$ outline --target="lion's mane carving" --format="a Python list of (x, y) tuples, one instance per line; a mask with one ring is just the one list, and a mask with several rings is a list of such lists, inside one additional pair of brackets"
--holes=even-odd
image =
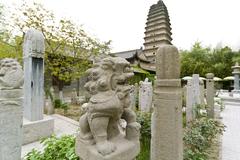
[(23, 73), (22, 69), (20, 65), (17, 61), (17, 60), (9, 58), (5, 58), (0, 61), (0, 88), (5, 89), (11, 89), (20, 88), (23, 84)]

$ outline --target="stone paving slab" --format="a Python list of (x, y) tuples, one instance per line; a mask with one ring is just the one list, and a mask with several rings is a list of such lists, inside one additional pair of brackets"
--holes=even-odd
[(221, 115), (222, 115), (223, 118), (222, 122), (223, 120), (224, 125), (226, 125), (226, 132), (224, 132), (222, 139), (222, 160), (240, 160), (240, 104), (238, 105), (226, 105), (224, 110)]
[[(72, 134), (72, 135), (77, 133), (79, 123), (78, 122), (66, 117), (56, 114), (50, 116), (53, 118), (54, 118), (54, 132), (56, 135), (57, 136), (67, 135)], [(22, 151), (21, 158), (22, 158), (29, 152), (34, 148), (35, 149), (41, 151), (43, 150), (43, 146), (39, 143), (41, 142), (39, 141), (32, 143), (22, 146)]]

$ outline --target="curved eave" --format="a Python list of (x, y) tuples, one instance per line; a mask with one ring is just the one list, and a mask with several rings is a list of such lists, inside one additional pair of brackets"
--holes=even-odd
[(156, 65), (153, 63), (147, 63), (141, 62), (139, 63), (141, 68), (146, 70), (156, 72)]
[(159, 16), (158, 18), (154, 19), (147, 20), (146, 25), (150, 24), (151, 23), (158, 22), (156, 21), (164, 20), (169, 24), (170, 24), (170, 20), (169, 17), (163, 14), (164, 15)]
[(141, 61), (143, 61), (147, 63), (151, 63), (151, 61), (147, 59), (148, 58), (144, 55), (143, 51), (142, 53), (137, 53), (137, 58)]
[(154, 30), (145, 31), (144, 34), (150, 33), (162, 30), (166, 30), (167, 32), (171, 33), (171, 27), (167, 26), (169, 25), (163, 25), (165, 26), (161, 26), (160, 28), (152, 29)]
[(160, 38), (158, 40), (147, 42), (144, 43), (144, 46), (150, 44), (154, 44), (159, 43), (166, 40), (167, 41), (171, 42), (172, 40), (171, 36), (168, 35), (170, 34), (164, 33), (163, 35), (163, 33), (159, 35)]
[(157, 38), (164, 34), (167, 34), (168, 38), (169, 36), (172, 41), (171, 35), (173, 34), (171, 32), (165, 33), (167, 32), (163, 32), (161, 33), (149, 36), (145, 36), (144, 39), (144, 40)]
[(150, 28), (157, 27), (163, 24), (168, 24), (166, 25), (171, 26), (171, 23), (170, 22), (165, 20), (161, 20), (161, 21), (151, 25), (146, 25), (145, 30)]

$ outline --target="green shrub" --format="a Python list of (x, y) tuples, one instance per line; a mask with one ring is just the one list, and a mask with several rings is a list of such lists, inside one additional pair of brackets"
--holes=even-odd
[[(224, 127), (219, 121), (207, 118), (208, 117), (200, 117), (202, 118), (196, 119), (189, 124), (187, 126), (184, 133), (184, 160), (208, 160), (208, 155), (206, 151), (211, 145), (216, 138), (218, 134), (222, 134), (224, 130)], [(40, 152), (33, 149), (31, 152), (29, 152), (25, 158), (25, 160), (80, 160), (75, 153), (75, 136), (64, 136), (58, 139), (55, 135), (51, 137), (46, 139), (41, 142), (44, 146), (43, 152)], [(141, 124), (141, 136), (140, 140), (141, 144), (141, 151), (136, 160), (149, 160), (150, 158), (151, 131), (151, 113), (137, 112), (137, 122)]]
[(203, 118), (196, 119), (189, 124), (185, 131), (183, 141), (184, 139), (184, 160), (207, 160), (208, 158), (207, 150), (211, 145), (214, 141), (218, 135), (223, 133), (225, 127), (219, 121), (205, 117), (201, 117)]
[(61, 105), (62, 103), (60, 99), (55, 99), (54, 102), (54, 108), (61, 108)]
[(66, 115), (69, 108), (69, 105), (67, 103), (63, 103), (62, 102), (61, 107), (64, 111), (64, 115)]
[(137, 158), (137, 160), (149, 160), (150, 158), (150, 153), (151, 137), (151, 113), (143, 112), (139, 112), (141, 111), (137, 112), (137, 121), (140, 125), (141, 123), (141, 129), (140, 131), (141, 135), (140, 139), (141, 151)]
[(137, 114), (137, 121), (141, 126), (141, 131), (140, 129), (141, 137), (142, 138), (150, 138), (151, 136), (151, 113), (138, 111)]
[(43, 152), (37, 151), (34, 149), (25, 156), (25, 160), (79, 160), (78, 156), (75, 153), (75, 137), (71, 135), (68, 135), (58, 138), (56, 136), (52, 136), (40, 142), (43, 144), (44, 148)]
[(54, 102), (54, 108), (60, 108), (64, 110), (64, 114), (66, 114), (68, 109), (69, 109), (69, 105), (68, 104), (63, 102), (59, 99), (55, 99)]

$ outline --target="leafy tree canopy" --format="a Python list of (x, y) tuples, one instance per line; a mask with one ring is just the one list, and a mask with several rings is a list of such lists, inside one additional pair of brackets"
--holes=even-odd
[(201, 74), (199, 75), (205, 77), (205, 74), (211, 72), (215, 74), (215, 76), (223, 78), (232, 75), (232, 71), (231, 67), (233, 66), (235, 61), (239, 61), (240, 59), (240, 52), (235, 52), (230, 49), (232, 48), (227, 47), (215, 49), (212, 49), (208, 47), (204, 47), (198, 42), (196, 42), (190, 50), (185, 50), (180, 52), (181, 60), (181, 75), (182, 77), (186, 76), (190, 76), (193, 74)]
[[(72, 20), (64, 18), (57, 19), (52, 12), (46, 9), (42, 4), (38, 3), (30, 3), (26, 1), (23, 1), (22, 5), (16, 8), (11, 15), (11, 22), (10, 20), (6, 22), (8, 26), (8, 37), (1, 36), (0, 40), (0, 46), (1, 58), (8, 57), (22, 57), (22, 48), (23, 38), (27, 30), (31, 28), (34, 28), (41, 31), (43, 33), (45, 40), (45, 45), (46, 49), (45, 54), (45, 73), (49, 74), (55, 78), (59, 82), (66, 82), (80, 77), (90, 65), (89, 58), (98, 54), (107, 54), (110, 50), (109, 46), (111, 41), (107, 42), (101, 42), (98, 40), (89, 36), (82, 28), (81, 25), (76, 24)], [(0, 9), (0, 17), (2, 13)]]

